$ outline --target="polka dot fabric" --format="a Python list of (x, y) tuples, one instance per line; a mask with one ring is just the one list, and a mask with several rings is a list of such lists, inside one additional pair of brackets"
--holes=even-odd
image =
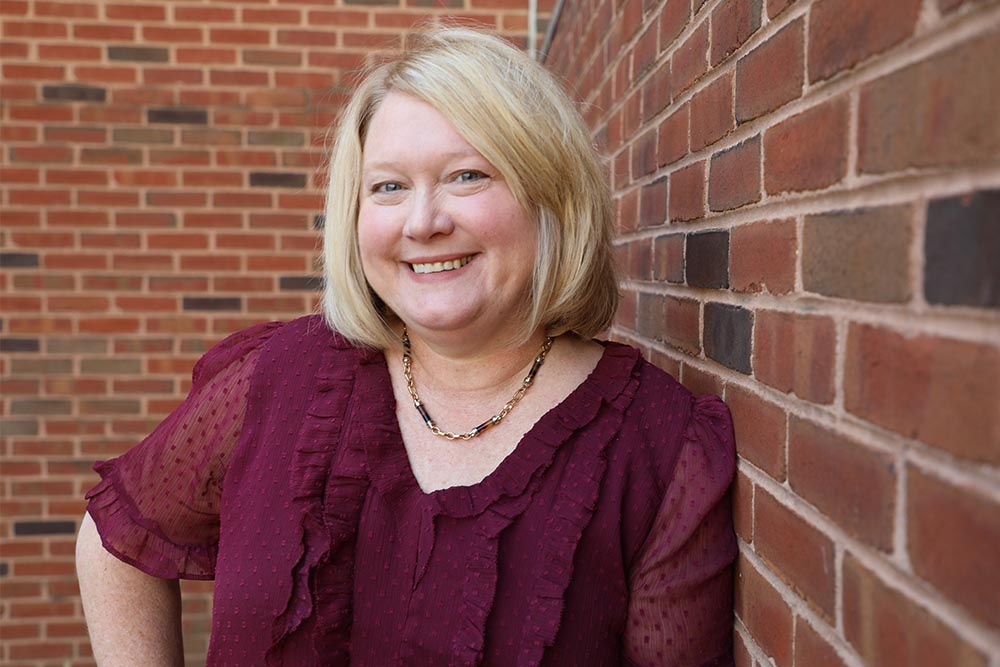
[(732, 567), (737, 551), (728, 493), (736, 465), (730, 414), (716, 397), (696, 398), (625, 345), (608, 344), (595, 372), (563, 402), (541, 418), (500, 466), (480, 483), (423, 493), (411, 471), (398, 426), (389, 374), (380, 351), (354, 348), (328, 329), (317, 315), (288, 322), (260, 325), (226, 338), (199, 361), (191, 394), (150, 436), (122, 457), (95, 465), (103, 480), (90, 492), (90, 511), (109, 551), (153, 576), (216, 579), (208, 665), (531, 666), (732, 665)]

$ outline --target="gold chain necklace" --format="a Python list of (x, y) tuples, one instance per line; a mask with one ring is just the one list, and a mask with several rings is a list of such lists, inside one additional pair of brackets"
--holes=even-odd
[(461, 439), (470, 440), (489, 428), (499, 423), (518, 403), (532, 384), (536, 374), (544, 361), (555, 340), (551, 337), (547, 337), (538, 352), (528, 373), (513, 396), (497, 414), (471, 430), (460, 434), (444, 431), (437, 426), (420, 400), (417, 391), (412, 373), (412, 364), (411, 345), (405, 325), (402, 340), (404, 349), (402, 357), (404, 375), (409, 393), (416, 409), (423, 419), (425, 423), (434, 435), (451, 440)]

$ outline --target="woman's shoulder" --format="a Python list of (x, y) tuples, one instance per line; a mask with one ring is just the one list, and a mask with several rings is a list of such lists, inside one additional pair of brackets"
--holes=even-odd
[(621, 436), (635, 448), (641, 463), (659, 471), (660, 478), (669, 478), (682, 450), (686, 448), (700, 449), (713, 458), (735, 459), (735, 448), (729, 411), (722, 399), (713, 395), (696, 396), (671, 375), (648, 361), (634, 348), (618, 343), (609, 343), (609, 353), (631, 356), (634, 360), (632, 370), (634, 393), (627, 409)]

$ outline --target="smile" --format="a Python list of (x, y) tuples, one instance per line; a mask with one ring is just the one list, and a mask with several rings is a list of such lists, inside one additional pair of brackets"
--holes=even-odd
[(470, 255), (458, 259), (441, 262), (425, 263), (415, 263), (411, 264), (412, 270), (418, 274), (434, 273), (454, 270), (463, 267), (473, 259), (474, 255)]

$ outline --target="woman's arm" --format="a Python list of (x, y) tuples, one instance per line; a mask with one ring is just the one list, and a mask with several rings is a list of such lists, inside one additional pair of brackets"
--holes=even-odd
[(184, 665), (180, 615), (180, 594), (178, 580), (155, 578), (118, 559), (104, 548), (95, 525), (89, 514), (84, 515), (76, 546), (76, 564), (84, 610), (95, 658), (99, 667), (112, 667), (141, 665), (153, 667), (175, 667)]

